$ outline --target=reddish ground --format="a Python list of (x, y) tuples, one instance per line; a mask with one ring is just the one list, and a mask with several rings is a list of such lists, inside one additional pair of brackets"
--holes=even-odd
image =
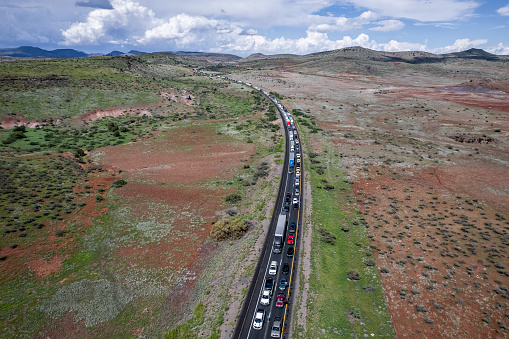
[(126, 145), (105, 148), (104, 163), (115, 169), (125, 171), (129, 177), (168, 183), (191, 183), (204, 179), (217, 177), (224, 179), (241, 166), (241, 161), (249, 160), (255, 149), (254, 144), (246, 144), (235, 141), (226, 136), (218, 135), (210, 129), (198, 126), (191, 126), (167, 130), (160, 133), (155, 141), (151, 140), (143, 141)]
[[(482, 69), (484, 75), (497, 74), (496, 79), (508, 79), (507, 68), (486, 63), (455, 63), (448, 65), (422, 66), (398, 64), (400, 71), (384, 76), (363, 76), (362, 62), (345, 62), (346, 68), (359, 66), (357, 74), (339, 73), (324, 68), (308, 69), (301, 67), (291, 72), (271, 71), (276, 78), (255, 72), (242, 78), (263, 88), (283, 94), (289, 103), (315, 117), (315, 121), (335, 146), (334, 150), (325, 148), (320, 135), (309, 135), (308, 151), (336, 153), (341, 158), (342, 168), (353, 186), (360, 207), (369, 226), (368, 230), (379, 268), (389, 273), (381, 273), (382, 283), (397, 337), (442, 338), (507, 338), (509, 299), (508, 241), (509, 199), (509, 81), (501, 80), (467, 78)], [(453, 76), (445, 75), (450, 69), (455, 69)], [(383, 75), (382, 66), (377, 70)], [(466, 142), (458, 142), (460, 136)]]

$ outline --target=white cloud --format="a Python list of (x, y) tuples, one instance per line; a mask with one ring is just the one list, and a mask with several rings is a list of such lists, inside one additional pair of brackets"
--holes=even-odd
[(328, 23), (312, 24), (309, 29), (316, 32), (323, 33), (330, 33), (336, 31), (347, 31), (363, 29), (362, 28), (364, 25), (369, 24), (373, 21), (378, 19), (379, 15), (371, 11), (367, 11), (356, 17), (352, 18), (340, 17), (336, 17), (326, 18), (327, 22)]
[(451, 45), (434, 49), (432, 51), (433, 53), (440, 54), (450, 53), (463, 51), (472, 48), (477, 48), (482, 45), (487, 43), (488, 39), (483, 39), (471, 40), (467, 38), (463, 38), (465, 39), (458, 39)]
[(503, 16), (509, 16), (509, 4), (503, 7), (498, 9), (497, 12), (498, 13)]
[(385, 17), (404, 18), (427, 22), (439, 21), (460, 20), (472, 15), (475, 9), (481, 4), (474, 0), (430, 0), (426, 1), (420, 0), (347, 0), (347, 2), (361, 8), (365, 8), (376, 12)]
[(375, 31), (380, 31), (384, 32), (395, 31), (402, 29), (405, 25), (402, 21), (398, 20), (382, 20), (384, 21), (379, 21), (374, 23), (380, 26), (370, 28), (370, 30)]
[(503, 43), (500, 43), (496, 46), (498, 47), (484, 49), (488, 52), (493, 54), (504, 55), (509, 55), (509, 46), (504, 46)]
[(180, 14), (145, 32), (144, 36), (136, 41), (143, 45), (165, 42), (173, 43), (180, 48), (192, 46), (200, 44), (202, 48), (213, 47), (218, 41), (225, 40), (229, 40), (236, 35), (241, 35), (244, 30), (240, 27), (229, 23), (223, 20), (208, 19), (202, 16), (192, 16), (185, 14)]
[(144, 33), (146, 29), (159, 21), (155, 16), (154, 12), (147, 8), (129, 0), (111, 0), (112, 9), (96, 9), (90, 12), (85, 22), (73, 23), (70, 28), (62, 32), (64, 38), (63, 45), (81, 45), (107, 43), (133, 43), (133, 37)]

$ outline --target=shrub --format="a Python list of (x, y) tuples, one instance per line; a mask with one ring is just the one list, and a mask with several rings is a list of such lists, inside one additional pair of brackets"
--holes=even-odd
[(98, 196), (95, 196), (95, 200), (96, 202), (100, 202), (104, 200), (104, 197), (100, 195), (96, 195)]
[(324, 229), (319, 229), (318, 232), (320, 233), (321, 237), (321, 241), (322, 241), (329, 244), (334, 245), (335, 243), (336, 236)]
[(76, 149), (73, 154), (76, 158), (80, 158), (84, 156), (85, 156), (85, 154), (84, 150), (80, 148), (81, 149)]
[(222, 241), (228, 239), (237, 239), (241, 237), (246, 233), (249, 228), (249, 222), (241, 216), (235, 218), (229, 219), (223, 219), (215, 223), (212, 227), (210, 235), (215, 241)]
[(236, 203), (241, 201), (242, 199), (243, 198), (239, 195), (234, 193), (226, 196), (225, 200), (229, 203)]
[(361, 279), (361, 277), (357, 270), (353, 270), (348, 272), (347, 279), (351, 281), (357, 281)]
[(118, 188), (123, 186), (127, 184), (127, 181), (122, 179), (118, 180), (117, 180), (113, 182), (111, 186), (115, 188)]

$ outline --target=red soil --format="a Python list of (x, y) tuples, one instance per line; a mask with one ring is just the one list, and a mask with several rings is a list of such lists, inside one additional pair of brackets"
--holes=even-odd
[(255, 149), (254, 144), (245, 144), (234, 141), (225, 136), (220, 136), (208, 129), (198, 126), (190, 126), (161, 132), (155, 140), (148, 140), (130, 144), (105, 148), (104, 162), (113, 168), (126, 172), (128, 176), (137, 177), (167, 183), (192, 183), (203, 179), (217, 177), (223, 179), (232, 174), (232, 170), (240, 167), (242, 161), (248, 160)]

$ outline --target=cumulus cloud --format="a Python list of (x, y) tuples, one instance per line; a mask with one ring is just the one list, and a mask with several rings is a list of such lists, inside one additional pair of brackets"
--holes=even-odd
[(509, 4), (503, 7), (498, 9), (497, 12), (499, 14), (503, 16), (509, 16)]
[(310, 30), (321, 33), (330, 33), (336, 31), (348, 31), (362, 29), (364, 25), (369, 24), (373, 21), (378, 19), (379, 15), (371, 11), (367, 11), (356, 17), (352, 18), (340, 17), (335, 17), (327, 18), (328, 22), (326, 23), (314, 24), (310, 26)]
[(143, 37), (137, 40), (137, 42), (144, 45), (170, 41), (178, 47), (187, 47), (199, 44), (204, 48), (213, 46), (219, 40), (230, 39), (232, 35), (239, 35), (244, 31), (241, 27), (234, 25), (222, 20), (211, 19), (201, 16), (192, 16), (185, 14), (180, 14), (175, 16), (155, 27), (146, 31)]
[(477, 48), (482, 45), (487, 43), (488, 41), (487, 39), (483, 39), (471, 40), (467, 38), (462, 38), (464, 39), (458, 39), (451, 45), (434, 49), (432, 51), (433, 53), (440, 54), (450, 53), (463, 51), (472, 48)]
[(158, 21), (153, 11), (132, 1), (126, 0), (111, 0), (112, 9), (96, 9), (90, 12), (85, 22), (73, 23), (70, 28), (61, 33), (64, 38), (63, 45), (81, 45), (107, 43), (132, 43), (134, 37), (144, 33), (147, 28)]
[(373, 31), (380, 31), (384, 32), (395, 31), (402, 29), (405, 25), (402, 21), (398, 20), (382, 20), (374, 23), (380, 26), (378, 26), (370, 28), (369, 29)]
[(475, 9), (480, 6), (480, 2), (473, 0), (431, 0), (427, 1), (417, 0), (348, 0), (347, 2), (361, 8), (365, 8), (376, 12), (385, 17), (402, 18), (412, 19), (425, 22), (459, 20), (472, 15)]
[(500, 43), (496, 46), (498, 47), (484, 49), (488, 52), (493, 54), (504, 55), (509, 55), (509, 46), (504, 46), (503, 43)]

